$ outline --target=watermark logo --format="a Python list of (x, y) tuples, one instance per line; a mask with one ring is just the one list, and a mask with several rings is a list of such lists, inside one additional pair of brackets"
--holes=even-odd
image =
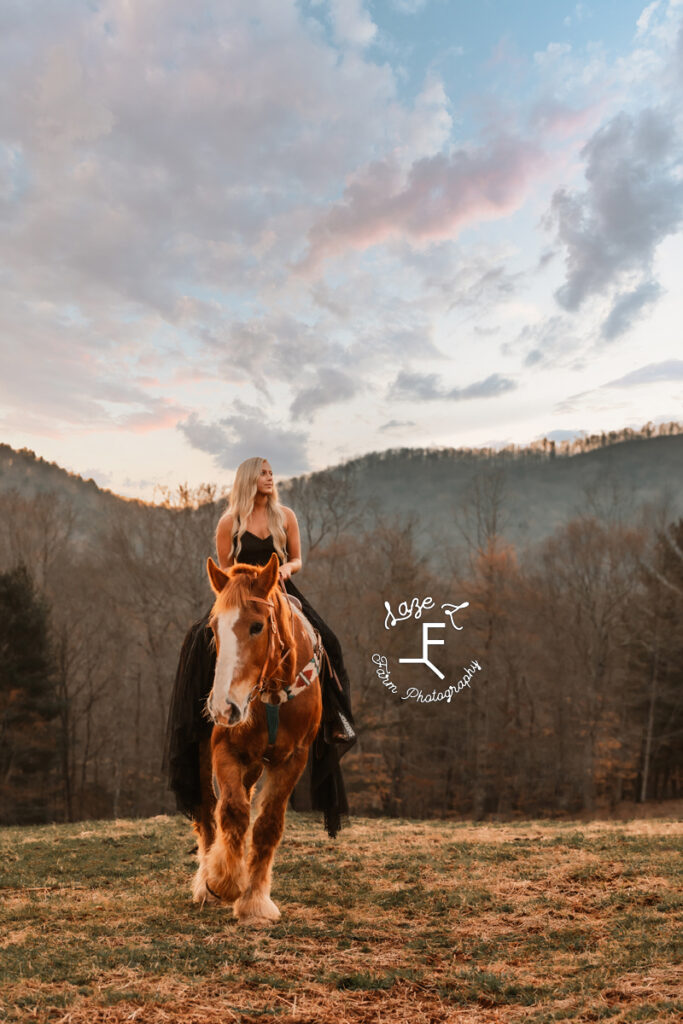
[[(398, 663), (422, 665), (441, 680), (445, 680), (445, 674), (433, 660), (430, 651), (430, 647), (445, 647), (447, 633), (432, 635), (431, 630), (447, 630), (449, 620), (452, 629), (461, 631), (464, 627), (456, 622), (456, 615), (469, 606), (469, 601), (461, 604), (443, 603), (439, 607), (445, 621), (422, 621), (418, 642), (421, 634), (421, 657), (398, 657)], [(481, 671), (481, 664), (475, 659), (462, 668), (463, 676), (443, 690), (424, 691), (416, 686), (409, 686), (400, 699), (428, 703), (444, 701), (450, 703), (453, 696), (466, 688), (470, 688), (470, 681), (477, 671)], [(420, 620), (425, 611), (438, 615), (432, 597), (428, 596), (422, 599), (414, 597), (409, 601), (402, 601), (394, 614), (389, 602), (385, 601), (386, 616), (384, 624), (387, 631), (411, 619)], [(377, 676), (386, 688), (398, 695), (398, 685), (392, 680), (387, 656), (376, 652), (372, 657)]]

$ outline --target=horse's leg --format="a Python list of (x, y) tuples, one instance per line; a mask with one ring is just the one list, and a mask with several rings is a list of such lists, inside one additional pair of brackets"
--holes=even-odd
[(222, 900), (232, 903), (240, 894), (245, 886), (243, 861), (245, 836), (249, 825), (250, 805), (243, 781), (243, 769), (238, 759), (230, 752), (225, 743), (218, 743), (213, 747), (213, 773), (220, 792), (215, 809), (215, 837), (205, 859), (205, 878), (207, 886)]
[(247, 768), (244, 774), (243, 783), (247, 798), (251, 802), (254, 786), (258, 781), (263, 771), (263, 764), (257, 763)]
[(248, 881), (247, 887), (235, 904), (234, 911), (242, 924), (259, 924), (278, 920), (280, 913), (270, 896), (272, 865), (276, 849), (282, 836), (287, 802), (292, 791), (303, 771), (307, 760), (307, 748), (297, 748), (286, 763), (266, 769), (266, 778), (259, 796), (258, 813), (252, 827), (250, 849), (247, 869)]
[(193, 827), (197, 836), (198, 850), (198, 867), (192, 882), (192, 894), (194, 902), (201, 902), (214, 899), (206, 887), (206, 857), (215, 839), (215, 829), (214, 816), (216, 801), (212, 786), (212, 766), (210, 738), (201, 741), (199, 747), (199, 764), (201, 804), (196, 810)]

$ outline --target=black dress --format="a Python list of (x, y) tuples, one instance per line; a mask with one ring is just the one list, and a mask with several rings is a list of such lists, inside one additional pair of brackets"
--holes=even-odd
[[(208, 613), (192, 625), (182, 645), (169, 711), (164, 762), (170, 787), (175, 794), (178, 810), (195, 819), (201, 802), (199, 768), (199, 743), (210, 736), (214, 725), (201, 714), (213, 684), (215, 665), (215, 653)], [(349, 813), (339, 760), (355, 742), (350, 697), (350, 687), (339, 640), (290, 578), (284, 582), (287, 592), (300, 600), (304, 614), (320, 633), (322, 641), (337, 678), (332, 677), (324, 658), (320, 677), (323, 706), (321, 725), (311, 749), (311, 798), (313, 810), (323, 811), (325, 828), (334, 837), (341, 826), (341, 816)], [(261, 538), (245, 530), (237, 562), (261, 566), (267, 564), (275, 550), (272, 537)]]

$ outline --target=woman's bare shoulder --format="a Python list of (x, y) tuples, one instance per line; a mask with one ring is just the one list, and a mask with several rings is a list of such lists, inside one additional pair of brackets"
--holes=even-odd
[(219, 519), (216, 530), (217, 533), (232, 533), (233, 517), (227, 510)]
[(281, 505), (281, 509), (287, 526), (291, 524), (296, 523), (296, 516), (293, 510), (287, 506)]

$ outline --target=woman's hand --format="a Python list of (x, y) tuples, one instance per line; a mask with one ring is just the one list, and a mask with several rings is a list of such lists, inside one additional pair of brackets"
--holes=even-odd
[(279, 567), (279, 571), (280, 579), (285, 580), (291, 577), (292, 571), (292, 564), (288, 562), (283, 564)]

